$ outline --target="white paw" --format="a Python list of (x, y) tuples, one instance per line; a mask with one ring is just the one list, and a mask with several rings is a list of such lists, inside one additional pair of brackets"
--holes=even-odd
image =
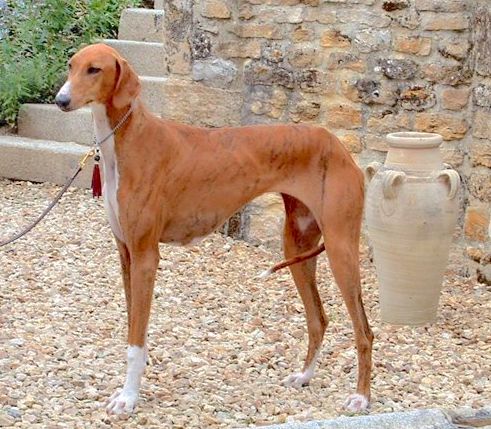
[(344, 404), (344, 408), (349, 411), (352, 412), (359, 412), (363, 411), (367, 409), (369, 405), (369, 403), (368, 399), (364, 396), (360, 394), (351, 394), (347, 399)]
[(135, 407), (138, 397), (138, 393), (134, 392), (129, 392), (124, 390), (120, 392), (117, 391), (110, 397), (106, 404), (106, 410), (108, 414), (114, 414), (118, 415), (125, 414), (131, 414)]
[(286, 386), (289, 386), (299, 388), (308, 385), (312, 377), (312, 374), (311, 374), (307, 371), (304, 372), (294, 373), (289, 376), (283, 380), (282, 384)]

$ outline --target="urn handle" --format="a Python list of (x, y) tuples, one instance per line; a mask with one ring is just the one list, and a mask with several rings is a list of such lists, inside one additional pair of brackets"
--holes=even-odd
[(439, 172), (437, 178), (443, 178), (448, 183), (449, 187), (447, 198), (451, 200), (455, 197), (458, 191), (460, 184), (460, 177), (458, 173), (454, 170), (443, 170)]
[(386, 199), (392, 199), (396, 198), (398, 189), (398, 185), (402, 184), (406, 180), (406, 175), (404, 172), (396, 171), (386, 171), (383, 180), (382, 190), (383, 188), (383, 194)]
[(366, 166), (364, 171), (367, 182), (370, 182), (382, 165), (380, 162), (375, 161), (370, 163)]

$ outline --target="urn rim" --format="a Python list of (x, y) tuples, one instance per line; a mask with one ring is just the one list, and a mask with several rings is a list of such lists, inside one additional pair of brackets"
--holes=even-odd
[(389, 133), (386, 137), (389, 147), (402, 148), (412, 149), (429, 148), (435, 148), (440, 146), (443, 140), (442, 136), (436, 133), (416, 132), (398, 132), (394, 133)]

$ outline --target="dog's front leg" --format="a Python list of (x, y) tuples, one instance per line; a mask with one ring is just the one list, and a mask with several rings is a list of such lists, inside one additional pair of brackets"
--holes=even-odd
[(146, 363), (146, 335), (149, 318), (155, 278), (159, 257), (157, 245), (142, 250), (139, 244), (135, 250), (129, 248), (130, 264), (130, 277), (131, 289), (129, 293), (131, 305), (127, 307), (129, 311), (127, 365), (126, 381), (122, 390), (115, 393), (109, 400), (107, 407), (108, 413), (121, 414), (128, 414), (132, 412), (137, 402), (140, 386)]

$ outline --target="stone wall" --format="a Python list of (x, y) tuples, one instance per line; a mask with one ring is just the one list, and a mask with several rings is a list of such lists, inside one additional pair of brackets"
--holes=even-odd
[[(384, 136), (388, 131), (413, 130), (441, 133), (444, 138), (443, 149), (445, 160), (460, 172), (465, 188), (459, 241), (463, 250), (479, 267), (481, 277), (491, 279), (491, 260), (488, 227), (490, 221), (491, 181), (491, 3), (487, 0), (172, 0), (164, 2), (166, 62), (169, 75), (183, 81), (174, 96), (185, 97), (182, 106), (167, 114), (177, 119), (209, 126), (286, 122), (311, 122), (328, 128), (340, 138), (361, 166), (373, 160), (383, 161), (387, 148)], [(281, 228), (282, 201), (276, 195), (267, 195), (253, 202), (232, 223), (237, 227), (229, 229), (249, 240), (278, 246)], [(257, 213), (266, 214), (258, 220)]]

